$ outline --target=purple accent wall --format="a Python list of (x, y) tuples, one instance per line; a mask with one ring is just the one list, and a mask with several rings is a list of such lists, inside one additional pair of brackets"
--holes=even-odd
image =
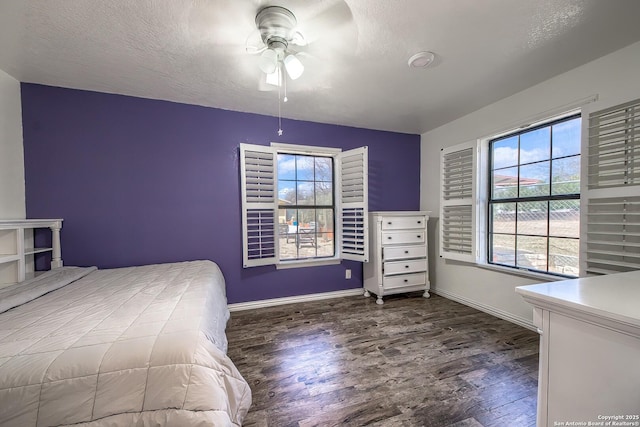
[[(369, 145), (369, 210), (419, 210), (420, 160), (420, 136), (293, 120), (283, 120), (284, 136), (277, 137), (277, 118), (177, 103), (22, 83), (22, 96), (27, 218), (63, 217), (62, 252), (65, 265), (94, 265), (105, 268), (209, 258), (219, 265), (226, 279), (228, 301), (232, 303), (357, 288), (362, 286), (362, 269), (360, 263), (346, 262), (340, 265), (279, 270), (272, 266), (242, 269), (239, 167), (239, 144), (243, 142), (264, 145), (274, 142), (333, 147), (348, 149)], [(352, 280), (344, 280), (344, 268), (352, 268)]]

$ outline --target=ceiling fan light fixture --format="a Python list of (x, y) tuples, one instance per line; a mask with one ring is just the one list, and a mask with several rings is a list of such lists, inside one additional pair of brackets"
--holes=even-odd
[(265, 73), (268, 74), (272, 73), (276, 70), (277, 66), (278, 58), (278, 53), (273, 49), (269, 48), (269, 49), (264, 50), (260, 56), (259, 65), (260, 69)]
[(292, 80), (296, 80), (303, 74), (304, 70), (304, 66), (300, 60), (293, 54), (290, 54), (285, 57), (283, 62), (289, 76)]
[(267, 73), (266, 76), (266, 83), (270, 85), (277, 86), (281, 86), (281, 75), (280, 71), (278, 67), (276, 67), (276, 69), (271, 73)]
[(408, 62), (408, 66), (412, 68), (426, 68), (430, 66), (433, 62), (435, 58), (435, 53), (428, 51), (423, 51), (415, 54), (409, 58)]

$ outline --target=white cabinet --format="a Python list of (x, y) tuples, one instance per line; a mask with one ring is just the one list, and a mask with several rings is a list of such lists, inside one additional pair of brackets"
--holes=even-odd
[(640, 311), (638, 303), (640, 299), (640, 271), (517, 287), (516, 291), (534, 307), (533, 320), (541, 336), (539, 370), (537, 427), (568, 425), (640, 425), (640, 417)]
[[(34, 274), (33, 259), (35, 254), (47, 252), (52, 252), (51, 268), (63, 267), (60, 249), (60, 231), (63, 219), (31, 219), (29, 220), (0, 220), (0, 286), (23, 281)], [(33, 229), (46, 228), (50, 229), (52, 234), (51, 247), (35, 247)]]
[(377, 297), (377, 304), (383, 304), (383, 295), (417, 291), (424, 291), (423, 297), (429, 297), (429, 286), (427, 252), (427, 223), (430, 212), (422, 211), (390, 211), (386, 212), (371, 212), (369, 221), (370, 227), (370, 261), (364, 264), (364, 295), (368, 297), (372, 291)]

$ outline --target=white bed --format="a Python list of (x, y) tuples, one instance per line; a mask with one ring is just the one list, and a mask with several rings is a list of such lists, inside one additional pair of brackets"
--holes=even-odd
[(229, 315), (226, 303), (224, 279), (217, 265), (208, 260), (105, 270), (91, 268), (65, 267), (50, 271), (33, 280), (0, 291), (0, 425), (5, 426), (224, 426), (241, 425), (251, 403), (251, 390), (226, 354), (227, 343), (224, 331)]

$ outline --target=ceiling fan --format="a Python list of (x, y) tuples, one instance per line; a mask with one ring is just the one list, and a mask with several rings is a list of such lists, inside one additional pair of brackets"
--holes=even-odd
[[(293, 81), (297, 79), (304, 73), (304, 66), (298, 57), (298, 52), (292, 46), (304, 47), (307, 43), (301, 32), (297, 30), (297, 19), (291, 11), (281, 6), (268, 6), (259, 10), (255, 18), (256, 30), (247, 40), (246, 49), (248, 53), (260, 54), (259, 67), (266, 75), (266, 82), (273, 85), (280, 86), (283, 76), (282, 68)], [(256, 43), (256, 31), (259, 36), (260, 42)]]
[(258, 90), (271, 92), (276, 86), (266, 83), (265, 77), (269, 75), (269, 81), (278, 85), (277, 71), (280, 70), (281, 83), (298, 78), (304, 73), (304, 84), (298, 80), (297, 90), (314, 90), (327, 85), (331, 75), (346, 58), (350, 58), (356, 50), (358, 42), (358, 29), (349, 6), (345, 0), (191, 0), (189, 8), (186, 12), (189, 38), (205, 55), (208, 49), (215, 52), (245, 78), (247, 83), (256, 72), (266, 71), (258, 81)]
[[(243, 75), (241, 82), (249, 82), (258, 70), (265, 74), (258, 81), (258, 91), (271, 91), (277, 88), (279, 129), (277, 133), (282, 134), (280, 100), (287, 102), (287, 81), (299, 79), (305, 72), (304, 82), (297, 82), (297, 90), (314, 90), (327, 84), (334, 70), (340, 69), (340, 64), (357, 50), (358, 32), (350, 7), (345, 0), (277, 0), (277, 5), (271, 0), (192, 0), (188, 13), (188, 30), (193, 40), (220, 52), (224, 52), (227, 59), (234, 58), (230, 63)], [(240, 53), (257, 61), (237, 58)], [(280, 96), (284, 88), (284, 97)]]

